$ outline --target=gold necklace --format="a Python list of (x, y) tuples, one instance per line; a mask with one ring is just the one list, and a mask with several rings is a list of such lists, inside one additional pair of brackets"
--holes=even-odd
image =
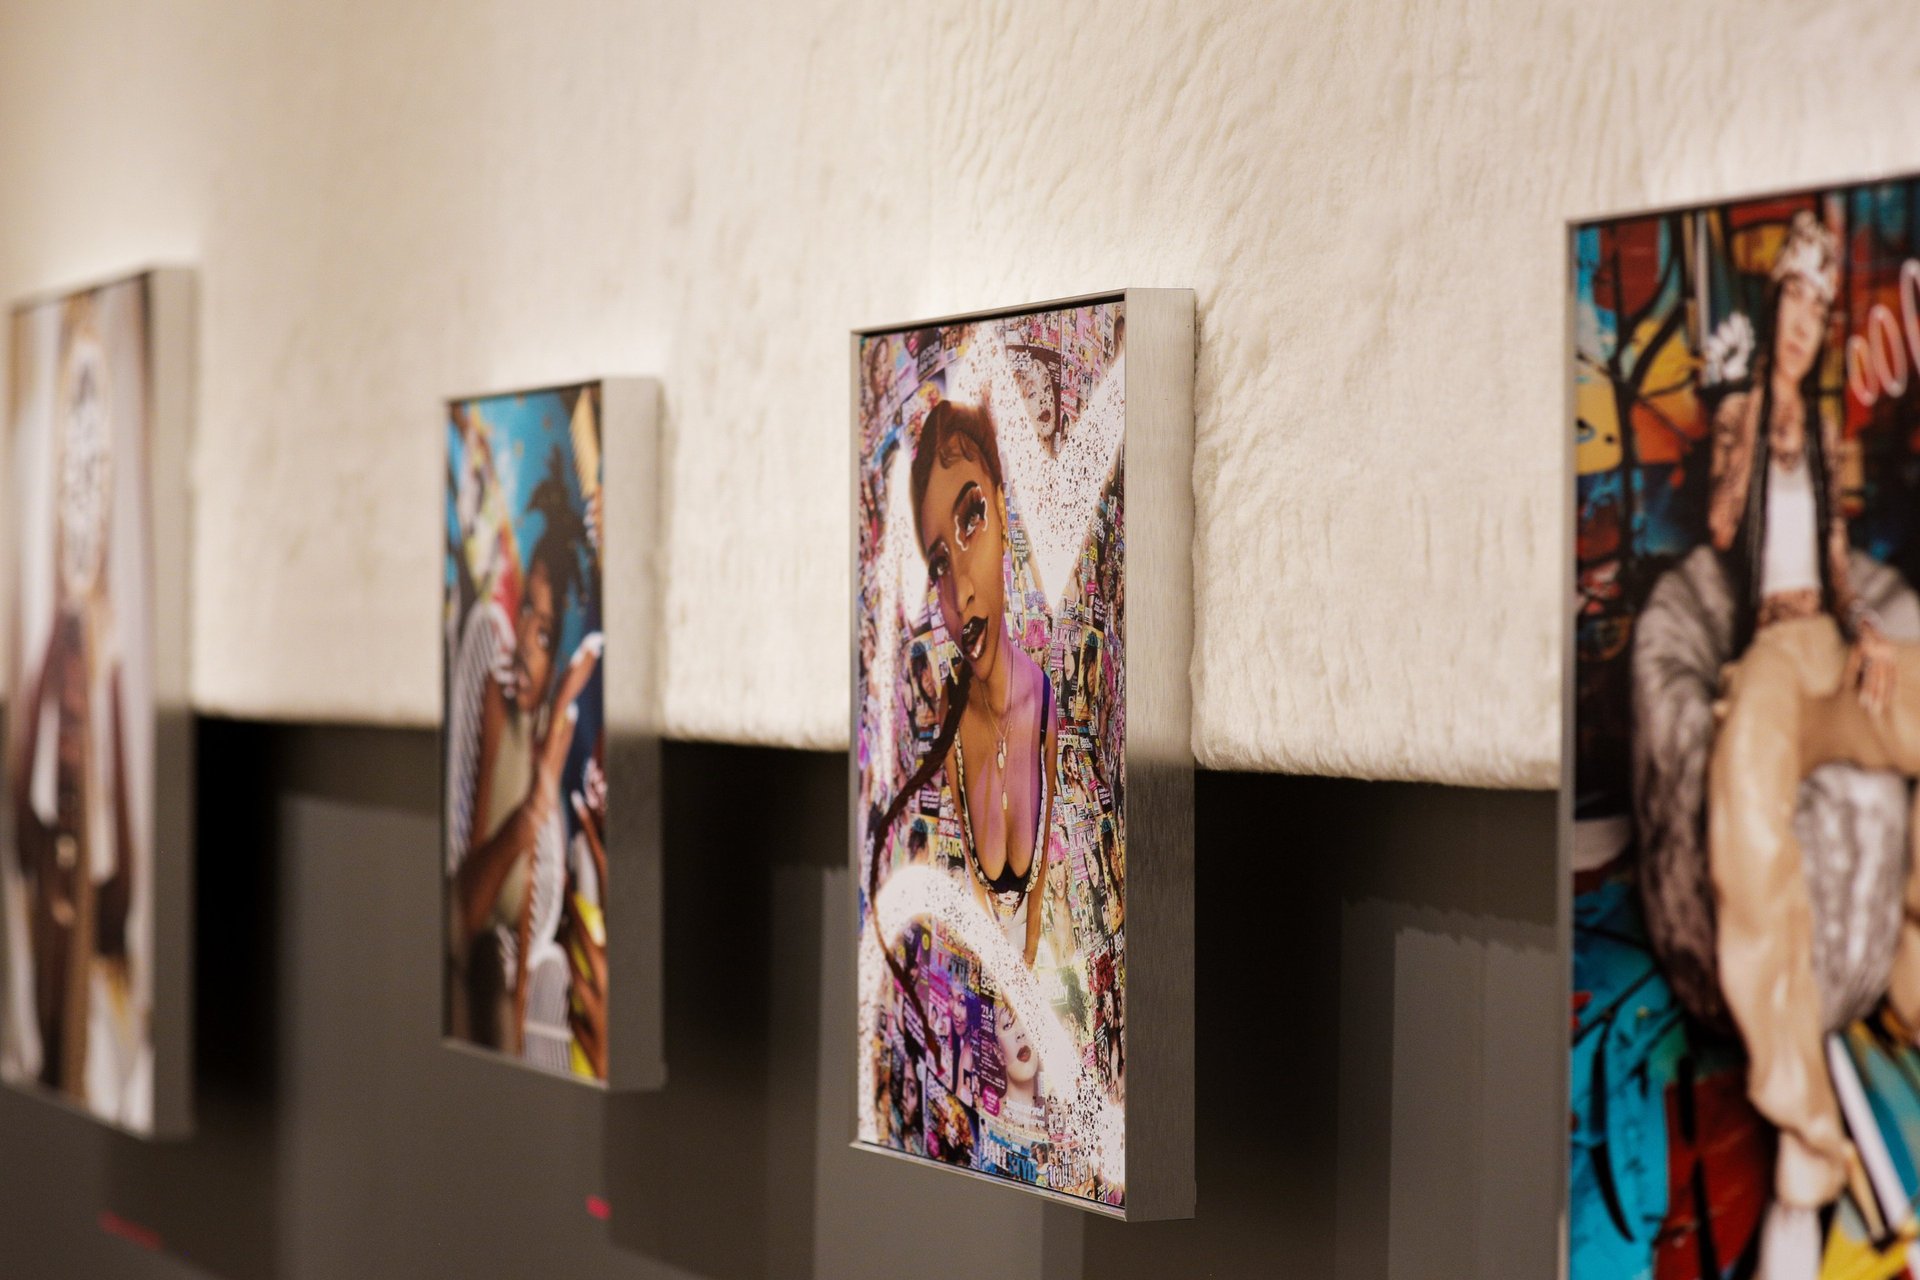
[[(995, 757), (1003, 819), (1010, 809), (1006, 780), (1007, 733), (1003, 714), (994, 713), (989, 695), (983, 701), (992, 720), (996, 746)], [(1012, 692), (1009, 687), (1009, 711), (1011, 706)]]

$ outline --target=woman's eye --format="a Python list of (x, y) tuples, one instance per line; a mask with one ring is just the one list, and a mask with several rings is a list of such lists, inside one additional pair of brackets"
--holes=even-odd
[(947, 560), (944, 555), (938, 555), (929, 562), (928, 570), (930, 580), (937, 585), (944, 577), (948, 567)]
[(956, 516), (956, 535), (962, 546), (966, 546), (984, 522), (986, 517), (986, 505), (984, 494), (977, 488), (972, 488), (964, 498)]

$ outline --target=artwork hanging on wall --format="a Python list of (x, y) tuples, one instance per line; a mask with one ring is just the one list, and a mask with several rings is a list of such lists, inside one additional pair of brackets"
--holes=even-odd
[(7, 967), (0, 1063), (9, 1082), (141, 1137), (179, 1137), (191, 1128), (192, 728), (187, 701), (188, 467), (193, 359), (193, 282), (190, 272), (169, 268), (22, 305), (12, 314), (9, 368), (6, 718), (0, 897), (4, 902)]
[(1193, 298), (1186, 290), (1136, 290), (1109, 296), (867, 331), (854, 336), (856, 524), (853, 861), (858, 887), (858, 1145), (947, 1166), (1131, 1219), (1192, 1213), (1191, 770), (1189, 707)]
[(454, 400), (448, 405), (443, 627), (444, 707), (445, 1032), (450, 1041), (553, 1074), (613, 1089), (661, 1084), (658, 731), (655, 700), (656, 388), (649, 380), (610, 379), (578, 385)]
[(1920, 867), (1914, 860), (1913, 780), (1920, 775), (1920, 221), (1920, 180), (1903, 178), (1612, 219), (1572, 228), (1570, 441), (1574, 506), (1565, 851), (1572, 903), (1570, 1269), (1576, 1280), (1764, 1274), (1775, 1278), (1920, 1275), (1920, 1050)]

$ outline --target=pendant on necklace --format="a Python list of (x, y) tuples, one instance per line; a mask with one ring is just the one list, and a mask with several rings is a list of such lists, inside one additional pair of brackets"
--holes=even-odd
[(1004, 770), (1006, 759), (1006, 739), (1003, 737), (996, 740), (996, 767)]

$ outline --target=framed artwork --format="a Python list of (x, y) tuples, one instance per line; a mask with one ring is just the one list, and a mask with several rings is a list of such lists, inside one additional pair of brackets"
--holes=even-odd
[(4, 905), (7, 963), (0, 1068), (8, 1082), (140, 1137), (180, 1137), (191, 1130), (193, 734), (188, 701), (188, 459), (192, 417), (193, 279), (189, 271), (167, 268), (20, 305), (11, 317), (7, 446), (9, 460), (6, 702), (0, 903)]
[(853, 814), (858, 969), (857, 1146), (934, 1163), (1130, 1220), (1192, 1214), (1192, 1064), (1191, 448), (1195, 302), (1187, 290), (1134, 291), (859, 332), (853, 342), (855, 460)]
[[(660, 1026), (659, 760), (656, 703), (657, 387), (644, 379), (611, 380), (449, 401), (446, 419), (443, 736), (445, 959), (445, 1034), (450, 1042), (566, 1078), (613, 1089), (657, 1087), (664, 1079)], [(620, 572), (605, 572), (609, 548)]]
[(1572, 227), (1568, 448), (1573, 502), (1563, 865), (1569, 883), (1572, 979), (1569, 1265), (1574, 1278), (1920, 1275), (1914, 1207), (1920, 1191), (1920, 884), (1912, 790), (1920, 769), (1920, 211), (1920, 179), (1904, 177), (1613, 218)]

